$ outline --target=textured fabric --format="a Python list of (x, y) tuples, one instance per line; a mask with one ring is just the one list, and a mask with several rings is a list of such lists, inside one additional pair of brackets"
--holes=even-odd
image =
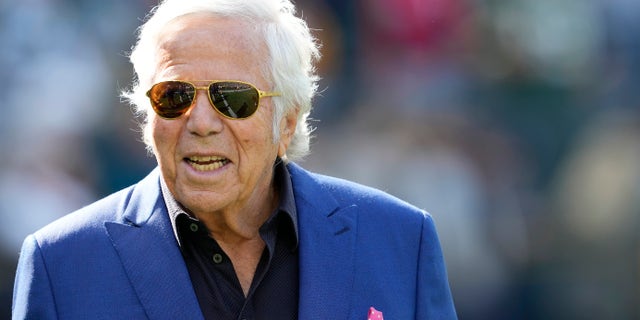
[[(25, 240), (17, 272), (14, 293), (13, 319), (203, 319), (184, 260), (180, 252), (160, 190), (159, 171), (155, 170), (136, 185), (71, 214), (36, 232)], [(455, 319), (456, 315), (448, 284), (444, 262), (432, 218), (425, 212), (380, 191), (342, 180), (310, 173), (292, 163), (288, 165), (291, 178), (298, 217), (299, 247), (299, 295), (298, 314), (300, 319), (365, 319), (371, 305), (385, 314), (386, 319)], [(385, 230), (374, 235), (370, 230)]]

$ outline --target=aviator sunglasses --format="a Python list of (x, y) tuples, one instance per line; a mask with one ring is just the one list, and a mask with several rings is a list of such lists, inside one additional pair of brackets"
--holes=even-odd
[(219, 113), (225, 117), (232, 119), (244, 119), (249, 117), (254, 114), (258, 107), (261, 97), (280, 96), (279, 92), (267, 92), (259, 90), (253, 85), (245, 82), (224, 80), (206, 81), (211, 82), (206, 86), (197, 86), (190, 82), (184, 81), (173, 80), (171, 81), (165, 81), (154, 84), (146, 94), (149, 98), (153, 109), (160, 117), (167, 119), (174, 119), (179, 117), (183, 114), (191, 107), (195, 100), (197, 90), (207, 90), (208, 96), (211, 104)]

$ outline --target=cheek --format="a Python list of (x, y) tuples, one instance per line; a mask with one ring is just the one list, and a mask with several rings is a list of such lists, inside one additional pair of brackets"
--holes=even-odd
[(155, 154), (158, 159), (165, 158), (172, 158), (172, 154), (171, 150), (173, 150), (177, 141), (177, 133), (179, 128), (174, 123), (154, 117), (151, 121), (148, 135), (151, 140), (152, 146)]
[(244, 153), (245, 160), (249, 159), (253, 166), (257, 165), (260, 166), (271, 161), (276, 156), (277, 146), (274, 142), (272, 128), (272, 123), (268, 117), (262, 116), (259, 121), (248, 122), (241, 127), (237, 127), (239, 130), (234, 134), (240, 146), (241, 152)]
[(155, 117), (150, 120), (149, 129), (147, 133), (147, 135), (151, 142), (154, 150), (157, 152), (158, 149), (161, 145), (161, 141), (163, 141), (162, 137), (160, 136), (162, 132), (163, 132), (162, 127), (158, 120)]
[(273, 124), (272, 119), (269, 114), (269, 117), (265, 117), (261, 123), (261, 127), (259, 131), (261, 134), (261, 143), (263, 147), (270, 150), (275, 147), (276, 139), (273, 134)]
[(266, 128), (262, 125), (255, 125), (244, 128), (239, 132), (236, 135), (241, 148), (249, 156), (254, 157), (262, 155), (263, 157), (267, 157), (273, 144), (272, 135), (268, 128)]

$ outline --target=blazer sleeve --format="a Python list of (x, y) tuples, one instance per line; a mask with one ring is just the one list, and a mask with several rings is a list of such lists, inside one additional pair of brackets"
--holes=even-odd
[(448, 281), (444, 259), (433, 220), (430, 215), (426, 214), (423, 223), (418, 266), (417, 293), (417, 302), (416, 319), (457, 319), (452, 297)]
[(12, 306), (12, 319), (57, 319), (57, 315), (55, 302), (49, 277), (38, 243), (34, 236), (30, 235), (24, 241), (19, 259), (14, 287)]

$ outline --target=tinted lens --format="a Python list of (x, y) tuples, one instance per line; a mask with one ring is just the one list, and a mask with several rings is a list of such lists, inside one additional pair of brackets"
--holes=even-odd
[(188, 83), (177, 81), (167, 81), (155, 84), (149, 91), (147, 94), (150, 99), (152, 107), (159, 116), (165, 118), (177, 118), (186, 112), (193, 102), (195, 95), (195, 90), (194, 86)]
[(248, 84), (237, 82), (217, 82), (210, 85), (209, 91), (214, 107), (223, 114), (228, 117), (237, 119), (240, 118), (246, 118), (252, 115), (257, 109), (259, 102), (259, 95), (256, 88)]

